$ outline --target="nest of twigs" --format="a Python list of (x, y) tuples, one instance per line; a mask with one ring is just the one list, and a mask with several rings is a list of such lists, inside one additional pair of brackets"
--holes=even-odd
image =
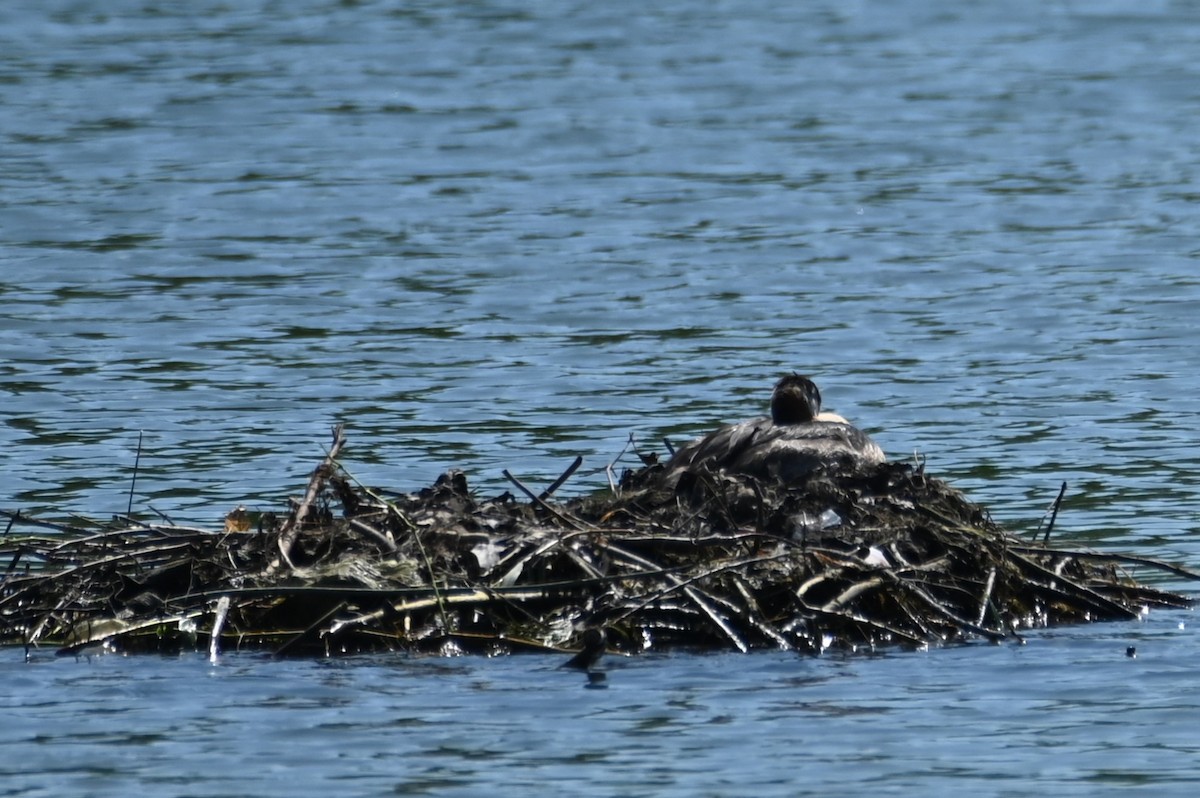
[(142, 523), (126, 516), (98, 526), (51, 524), (13, 514), (0, 546), (0, 642), (54, 647), (68, 654), (101, 645), (126, 650), (173, 650), (189, 647), (268, 649), (278, 654), (340, 654), (384, 649), (499, 652), (571, 649), (591, 630), (605, 630), (610, 650), (772, 648), (817, 653), (828, 648), (916, 647), (975, 639), (1002, 640), (1043, 625), (1137, 618), (1148, 606), (1187, 606), (1189, 599), (1136, 582), (1128, 571), (1148, 569), (1196, 578), (1200, 575), (1148, 558), (1049, 547), (1008, 533), (950, 486), (908, 465), (889, 463), (865, 473), (820, 470), (800, 484), (777, 485), (719, 472), (695, 472), (667, 490), (657, 478), (661, 465), (626, 472), (619, 485), (594, 496), (555, 503), (551, 489), (537, 494), (510, 477), (521, 492), (484, 500), (473, 495), (462, 472), (448, 472), (420, 493), (390, 497), (357, 484), (338, 463), (344, 439), (339, 427), (327, 458), (313, 473), (305, 496), (280, 515), (233, 512), (221, 531)]

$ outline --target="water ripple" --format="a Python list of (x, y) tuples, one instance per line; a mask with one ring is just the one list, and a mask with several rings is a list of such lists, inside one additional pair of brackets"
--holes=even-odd
[[(894, 458), (921, 457), (1018, 530), (1033, 530), (1065, 479), (1070, 487), (1054, 533), (1059, 539), (1197, 562), (1194, 330), (1200, 299), (1194, 220), (1200, 170), (1193, 136), (1200, 16), (1181, 3), (1061, 3), (1048, 8), (859, 4), (557, 4), (302, 2), (278, 4), (15, 4), (0, 10), (7, 41), (0, 55), (0, 379), (1, 503), (33, 512), (123, 512), (140, 434), (143, 448), (134, 506), (209, 525), (238, 503), (277, 507), (300, 488), (336, 420), (350, 424), (349, 466), (367, 483), (415, 490), (449, 467), (464, 467), (481, 492), (503, 491), (502, 467), (547, 484), (579, 453), (588, 463), (567, 489), (591, 490), (632, 434), (645, 449), (759, 412), (778, 373), (797, 368), (817, 376), (829, 405), (869, 430)], [(515, 790), (575, 757), (627, 775), (624, 793), (785, 792), (793, 770), (713, 770), (698, 750), (645, 748), (663, 721), (681, 746), (721, 745), (734, 758), (789, 762), (808, 745), (830, 773), (850, 766), (881, 793), (939, 778), (1018, 793), (1003, 758), (1020, 755), (1058, 792), (1182, 778), (1179, 735), (1165, 739), (1142, 770), (1105, 762), (1103, 745), (1128, 750), (1118, 724), (1085, 750), (1086, 725), (1112, 715), (1085, 709), (1065, 728), (1046, 698), (1022, 699), (1046, 721), (1032, 726), (1004, 712), (1007, 695), (945, 707), (931, 721), (880, 728), (908, 699), (848, 701), (842, 681), (803, 697), (796, 728), (831, 715), (845, 724), (829, 742), (812, 734), (778, 747), (738, 722), (738, 696), (725, 691), (708, 712), (681, 715), (655, 698), (622, 706), (648, 730), (630, 747), (615, 733), (538, 763), (537, 748), (580, 727), (574, 716), (524, 734), (524, 760), (504, 745), (481, 748), (503, 758)], [(65, 708), (70, 725), (101, 737), (60, 746), (59, 785), (115, 792), (137, 757), (100, 752), (109, 744), (143, 755), (182, 730), (153, 722), (127, 739)], [(429, 744), (446, 748), (403, 782), (428, 793), (468, 793), (487, 768), (453, 759), (477, 738), (439, 725)], [(917, 739), (982, 718), (995, 720), (932, 771), (896, 770)], [(1129, 704), (1131, 727), (1158, 739), (1158, 704)], [(1078, 746), (1070, 763), (1047, 766), (1034, 751), (1063, 737)], [(181, 790), (173, 755), (144, 775)], [(315, 720), (353, 736), (361, 721), (335, 715)], [(361, 756), (362, 786), (392, 766)], [(1071, 675), (1048, 664), (1042, 676), (1066, 693)], [(242, 710), (218, 701), (207, 723), (227, 722)], [(1023, 695), (1038, 682), (997, 676), (996, 684)], [(415, 716), (397, 703), (388, 716), (402, 730)], [(210, 762), (237, 748), (212, 738)], [(313, 706), (273, 708), (290, 720)]]

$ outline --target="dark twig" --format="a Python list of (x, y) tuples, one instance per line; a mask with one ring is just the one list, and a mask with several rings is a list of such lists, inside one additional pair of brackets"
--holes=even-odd
[(583, 458), (578, 455), (569, 467), (547, 488), (537, 497), (543, 501), (547, 499), (573, 475), (583, 462)]
[(550, 505), (543, 499), (526, 486), (507, 469), (503, 469), (502, 473), (506, 478), (532, 501), (536, 505), (575, 529), (580, 529), (584, 527), (576, 520), (568, 517), (564, 513)]
[(143, 431), (139, 431), (138, 445), (136, 450), (134, 467), (129, 490), (127, 514), (131, 514), (135, 487), (137, 479), (143, 440)]
[[(1169, 573), (1193, 580), (1200, 580), (1200, 571), (1195, 570), (1172, 564), (1162, 560), (1121, 553), (1084, 551), (1080, 550), (1056, 549), (1052, 552), (1058, 556), (1068, 556), (1076, 559), (1098, 561), (1096, 562), (1108, 561), (1141, 566)], [(1037, 555), (1043, 555), (1047, 553), (1045, 547), (1010, 545), (1009, 549), (1014, 552)]]
[[(1067, 489), (1067, 482), (1064, 481), (1056, 498), (1051, 507), (1049, 521), (1045, 528), (1045, 532), (1042, 541), (1043, 545), (1048, 545), (1051, 532), (1053, 528)], [(1035, 542), (1041, 530), (1040, 527), (1038, 531), (1034, 536)]]

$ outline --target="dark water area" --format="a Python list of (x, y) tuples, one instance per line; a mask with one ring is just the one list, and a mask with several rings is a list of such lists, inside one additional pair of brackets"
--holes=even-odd
[[(1200, 8), (1185, 2), (920, 3), (738, 3), (16, 2), (0, 10), (0, 507), (50, 515), (124, 513), (142, 436), (133, 510), (211, 526), (238, 503), (272, 510), (300, 491), (336, 421), (349, 427), (348, 467), (367, 484), (414, 491), (455, 466), (484, 494), (508, 489), (501, 468), (542, 486), (583, 455), (567, 492), (596, 489), (631, 435), (648, 451), (763, 410), (771, 382), (789, 369), (815, 376), (830, 407), (869, 431), (894, 459), (919, 456), (1016, 530), (1033, 529), (1065, 480), (1069, 491), (1054, 530), (1061, 542), (1148, 554), (1198, 568), (1197, 472), (1200, 153)], [(841, 662), (784, 657), (682, 657), (626, 664), (608, 691), (587, 691), (528, 660), (282, 664), (242, 655), (215, 668), (202, 659), (8, 660), (0, 696), (16, 707), (0, 756), (6, 795), (35, 795), (100, 781), (95, 795), (153, 783), (158, 794), (225, 795), (285, 790), (275, 767), (309, 775), (308, 788), (472, 795), (486, 781), (526, 793), (535, 781), (574, 794), (793, 794), (845, 789), (1091, 794), (1118, 785), (1172, 789), (1196, 752), (1179, 714), (1196, 710), (1188, 688), (1197, 646), (1183, 614), (1152, 614), (1145, 622), (1053, 632), (1019, 649), (968, 648)], [(218, 763), (264, 739), (263, 706), (271, 756), (244, 753), (241, 784)], [(1131, 663), (1123, 659), (1127, 638), (1158, 640)], [(457, 696), (450, 707), (409, 702), (415, 692)]]

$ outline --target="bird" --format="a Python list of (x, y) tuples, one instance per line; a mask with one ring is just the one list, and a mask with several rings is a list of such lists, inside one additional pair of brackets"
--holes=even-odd
[(885, 453), (871, 438), (838, 414), (821, 411), (821, 394), (815, 383), (808, 377), (792, 372), (779, 379), (772, 393), (769, 416), (726, 425), (680, 448), (666, 464), (662, 478), (667, 485), (674, 486), (683, 474), (703, 470), (718, 470), (786, 483), (801, 479), (819, 467), (834, 464), (860, 469), (886, 462)]

